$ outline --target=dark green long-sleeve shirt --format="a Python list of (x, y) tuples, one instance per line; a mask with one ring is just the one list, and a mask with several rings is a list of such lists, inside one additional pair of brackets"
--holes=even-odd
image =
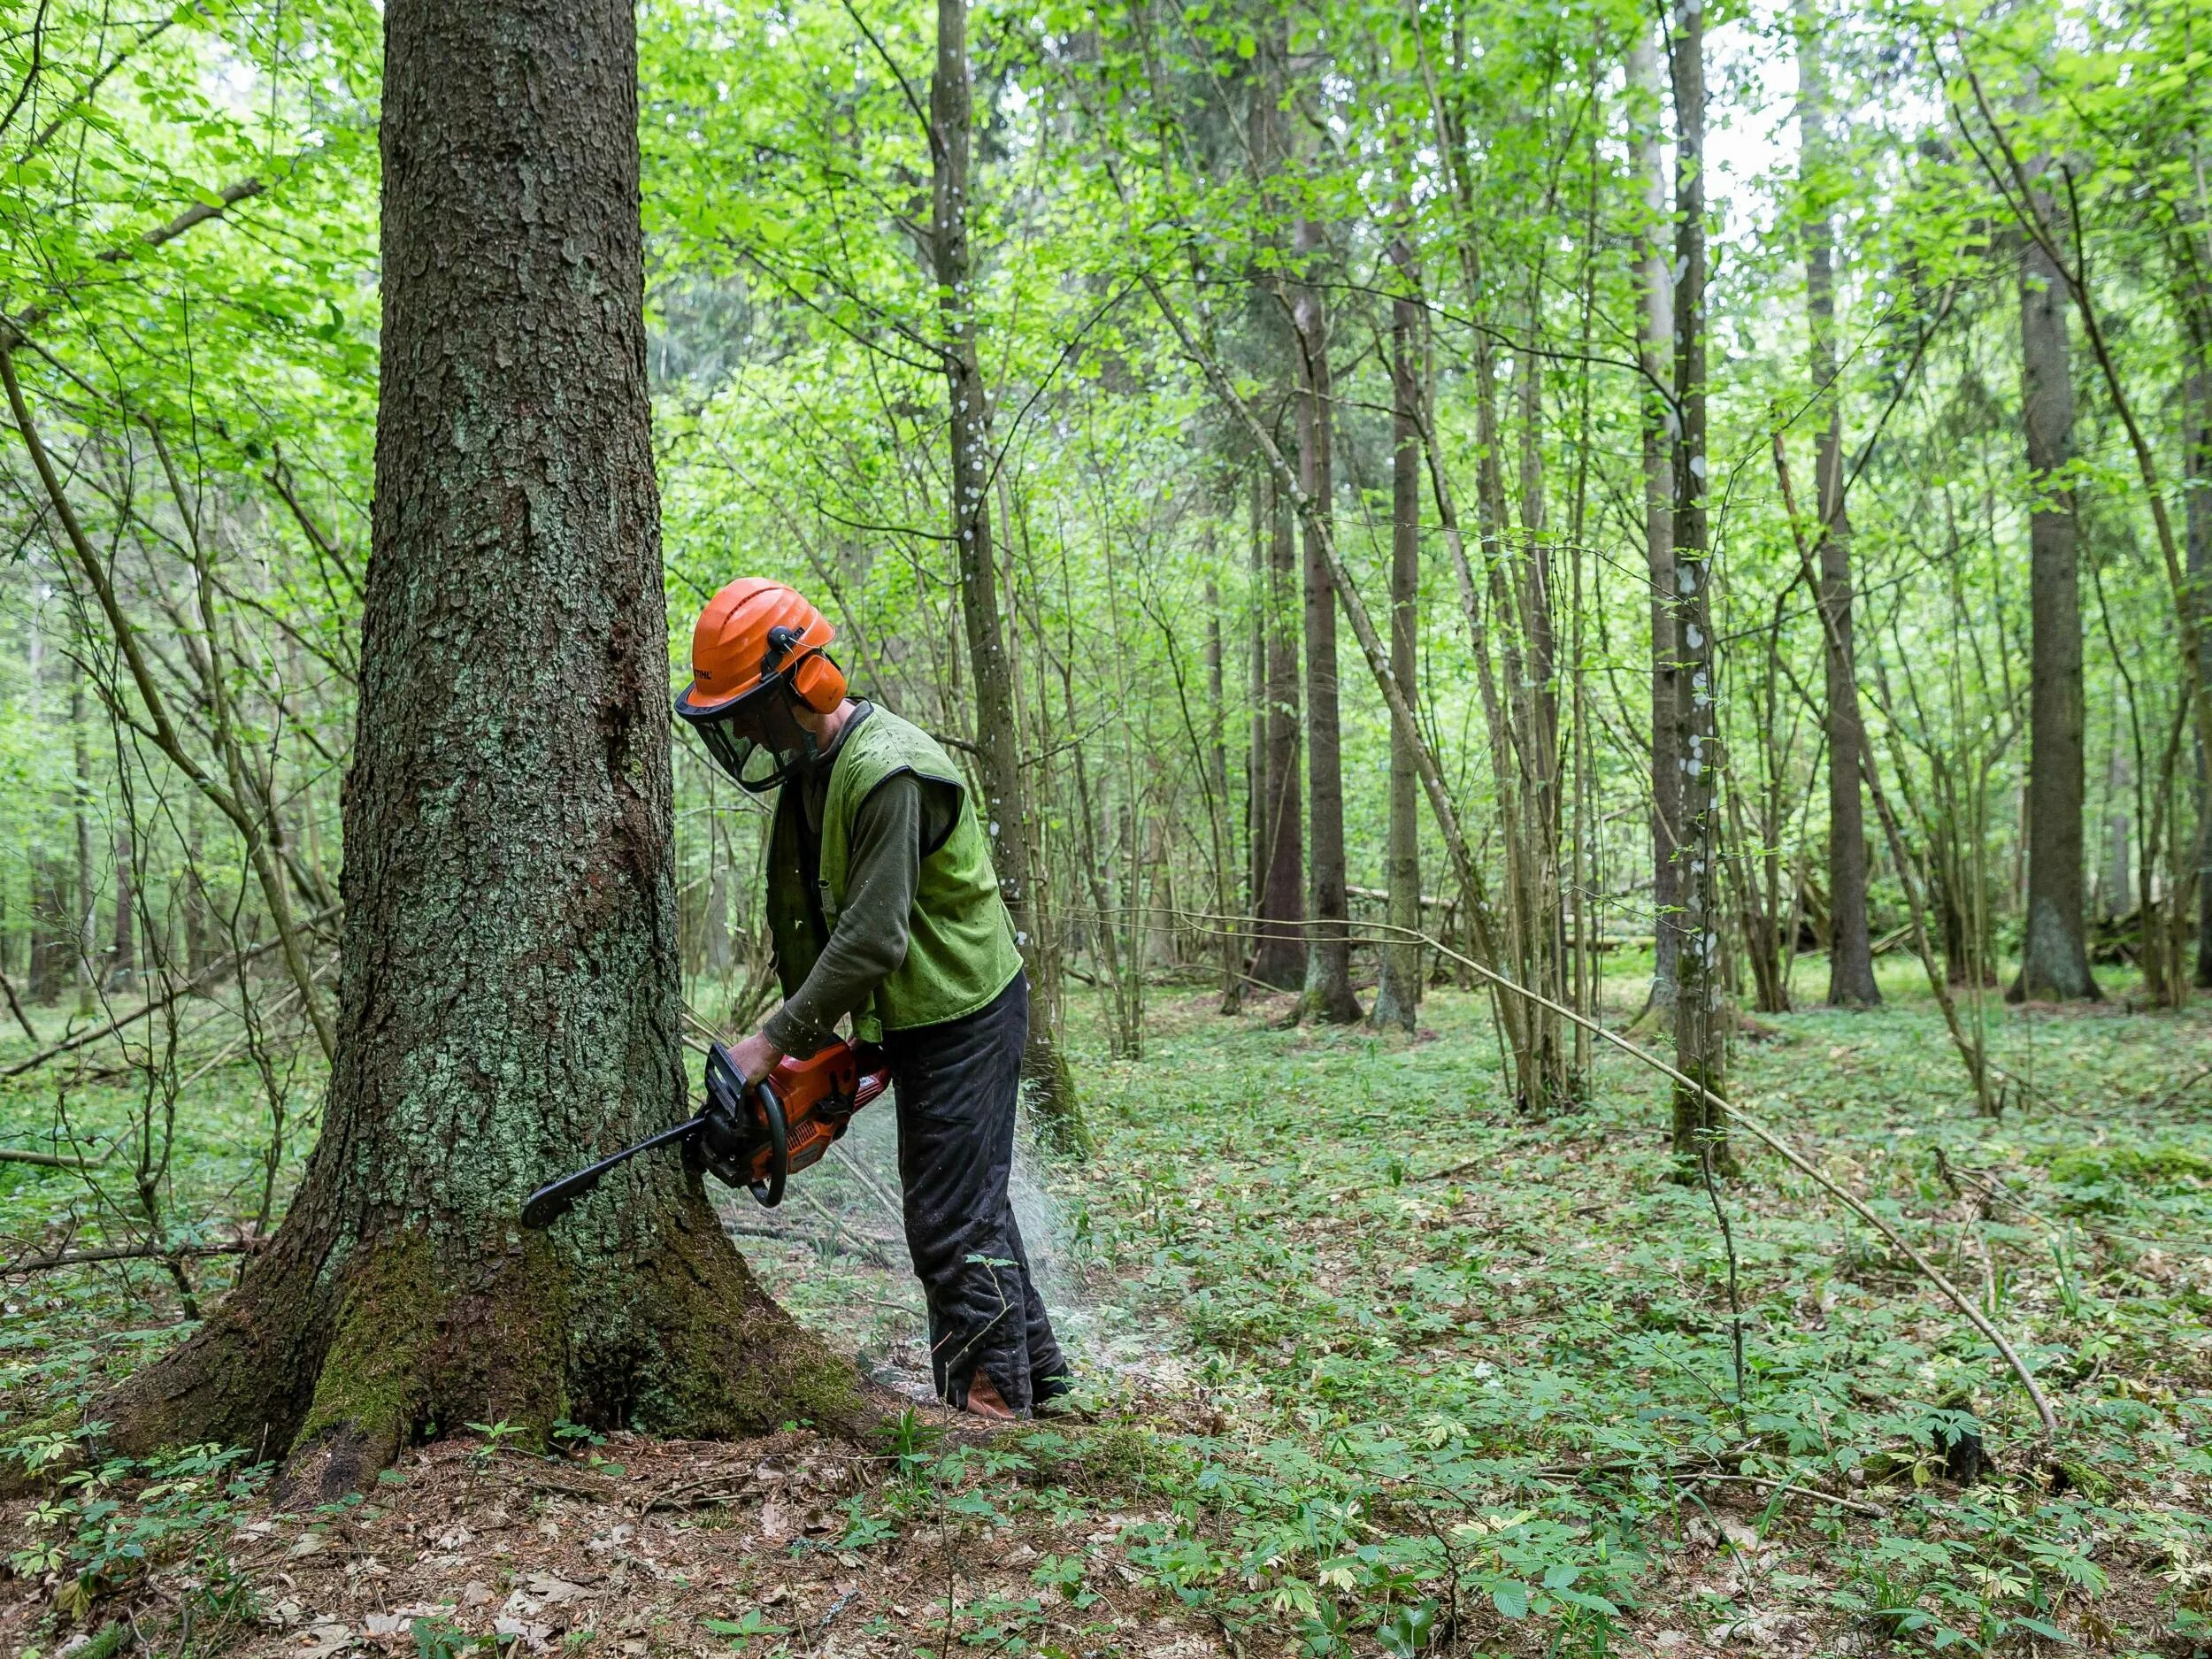
[[(812, 1054), (828, 1040), (837, 1019), (866, 1004), (881, 981), (902, 964), (908, 951), (911, 913), (924, 855), (941, 844), (952, 828), (958, 800), (946, 801), (907, 772), (887, 779), (864, 799), (856, 812), (850, 840), (846, 892), (836, 926), (801, 987), (763, 1025), (765, 1036), (787, 1054)], [(874, 710), (864, 702), (850, 715), (827, 753), (785, 785), (799, 791), (801, 855), (807, 892), (814, 892), (822, 821), (832, 770), (847, 738)]]

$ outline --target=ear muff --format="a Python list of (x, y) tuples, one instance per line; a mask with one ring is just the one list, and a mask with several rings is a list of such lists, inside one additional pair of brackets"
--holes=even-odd
[(826, 654), (818, 649), (801, 661), (791, 672), (788, 680), (793, 692), (807, 707), (820, 714), (834, 710), (847, 696), (848, 682), (845, 674)]

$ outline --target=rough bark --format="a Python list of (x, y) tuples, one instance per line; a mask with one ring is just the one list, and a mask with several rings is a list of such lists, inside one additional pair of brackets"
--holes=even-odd
[(427, 1425), (506, 1419), (542, 1434), (559, 1417), (696, 1436), (756, 1431), (794, 1417), (849, 1425), (864, 1411), (857, 1378), (774, 1306), (722, 1233), (703, 1189), (672, 1156), (637, 1159), (552, 1233), (520, 1233), (512, 1219), (523, 1196), (549, 1176), (671, 1121), (687, 1100), (679, 1018), (665, 622), (644, 365), (634, 17), (621, 0), (526, 0), (496, 9), (396, 0), (385, 11), (382, 373), (354, 769), (346, 790), (339, 1030), (325, 1127), (289, 1215), (214, 1316), (189, 1341), (89, 1409), (126, 1451), (188, 1439), (288, 1450), (287, 1486), (304, 1502), (353, 1488)]
[[(1303, 618), (1310, 849), (1309, 915), (1312, 922), (1298, 1018), (1329, 1024), (1356, 1023), (1363, 1015), (1350, 983), (1347, 874), (1339, 703), (1336, 595), (1324, 538), (1332, 518), (1333, 389), (1329, 360), (1329, 327), (1325, 303), (1309, 270), (1294, 291), (1293, 313), (1297, 337), (1300, 392), (1297, 411), (1299, 484), (1314, 508), (1302, 529), (1303, 560)], [(1302, 219), (1296, 228), (1296, 250), (1310, 265), (1325, 245), (1320, 226)]]
[(1676, 1087), (1671, 1144), (1678, 1156), (1692, 1160), (1709, 1151), (1716, 1169), (1730, 1166), (1724, 1120), (1709, 1096), (1725, 1097), (1724, 979), (1720, 970), (1719, 788), (1724, 765), (1717, 726), (1716, 664), (1709, 611), (1705, 302), (1707, 260), (1705, 162), (1706, 91), (1701, 0), (1685, 0), (1674, 18), (1672, 74), (1678, 124), (1675, 391), (1682, 430), (1676, 450), (1675, 565), (1671, 617), (1678, 679), (1674, 718), (1677, 770), (1680, 789), (1676, 907), (1659, 925), (1676, 933), (1675, 1064), (1696, 1087)]
[(1834, 236), (1824, 175), (1832, 162), (1829, 129), (1830, 99), (1821, 41), (1822, 19), (1813, 0), (1798, 0), (1797, 37), (1800, 67), (1801, 182), (1808, 198), (1805, 233), (1810, 373), (1817, 425), (1816, 465), (1816, 529), (1825, 676), (1824, 725), (1828, 761), (1828, 870), (1832, 911), (1828, 1002), (1839, 1006), (1871, 1007), (1882, 1001), (1874, 978), (1868, 914), (1869, 857), (1863, 809), (1860, 757), (1865, 736), (1855, 674), (1849, 526), (1846, 504), (1840, 396), (1836, 392)]
[[(1401, 296), (1392, 304), (1393, 452), (1390, 651), (1392, 670), (1410, 703), (1416, 701), (1420, 552), (1420, 431), (1417, 365), (1420, 309), (1416, 299)], [(1410, 746), (1394, 730), (1391, 750), (1386, 864), (1387, 918), (1393, 929), (1416, 931), (1420, 927), (1419, 778)], [(1381, 951), (1381, 972), (1371, 1017), (1374, 1025), (1413, 1032), (1421, 993), (1422, 948), (1417, 941), (1387, 943)], [(1396, 251), (1402, 263), (1410, 257), (1402, 245)]]
[(1298, 641), (1290, 622), (1298, 579), (1288, 505), (1271, 478), (1268, 484), (1269, 558), (1265, 628), (1267, 635), (1266, 710), (1267, 786), (1258, 827), (1263, 838), (1265, 878), (1258, 910), (1259, 941), (1251, 973), (1259, 982), (1285, 990), (1301, 987), (1306, 974), (1305, 902)]
[(2031, 518), (2031, 668), (2027, 917), (2020, 972), (2007, 994), (2015, 1000), (2097, 1000), (2101, 995), (2088, 967), (2084, 927), (2085, 733), (2082, 620), (2079, 598), (2078, 526), (2070, 486), (2058, 473), (2070, 462), (2072, 407), (2066, 294), (2060, 274), (2041, 245), (2031, 240), (2021, 250), (2020, 289), (2024, 426), (2033, 505)]
[(1634, 137), (1634, 166), (1642, 190), (1646, 223), (1636, 266), (1640, 304), (1639, 351), (1645, 388), (1642, 451), (1651, 641), (1650, 774), (1655, 953), (1651, 1002), (1655, 1009), (1671, 1010), (1675, 1001), (1677, 931), (1663, 923), (1677, 903), (1675, 852), (1681, 790), (1674, 741), (1677, 677), (1673, 630), (1674, 552), (1674, 446), (1680, 431), (1673, 398), (1673, 287), (1669, 229), (1671, 215), (1660, 123), (1663, 99), (1658, 29), (1655, 22), (1632, 43), (1628, 62), (1629, 81), (1649, 115), (1639, 120)]

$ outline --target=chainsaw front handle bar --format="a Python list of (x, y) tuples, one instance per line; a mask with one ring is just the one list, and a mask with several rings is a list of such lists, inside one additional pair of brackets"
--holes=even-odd
[(752, 1194), (763, 1207), (776, 1208), (781, 1203), (789, 1171), (787, 1124), (781, 1102), (772, 1085), (764, 1079), (753, 1089), (761, 1107), (770, 1139), (770, 1163), (767, 1181), (755, 1180), (748, 1183)]

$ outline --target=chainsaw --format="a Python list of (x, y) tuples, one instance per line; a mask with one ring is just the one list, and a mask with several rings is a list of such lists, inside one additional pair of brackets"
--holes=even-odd
[(570, 1211), (611, 1171), (641, 1153), (679, 1143), (687, 1168), (712, 1174), (727, 1186), (746, 1187), (764, 1207), (780, 1204), (788, 1176), (814, 1164), (843, 1135), (857, 1110), (881, 1094), (891, 1082), (887, 1059), (878, 1045), (835, 1040), (810, 1056), (787, 1056), (758, 1084), (748, 1088), (728, 1049), (720, 1042), (710, 1044), (704, 1064), (705, 1106), (699, 1114), (537, 1189), (528, 1197), (519, 1215), (523, 1226), (541, 1230)]

